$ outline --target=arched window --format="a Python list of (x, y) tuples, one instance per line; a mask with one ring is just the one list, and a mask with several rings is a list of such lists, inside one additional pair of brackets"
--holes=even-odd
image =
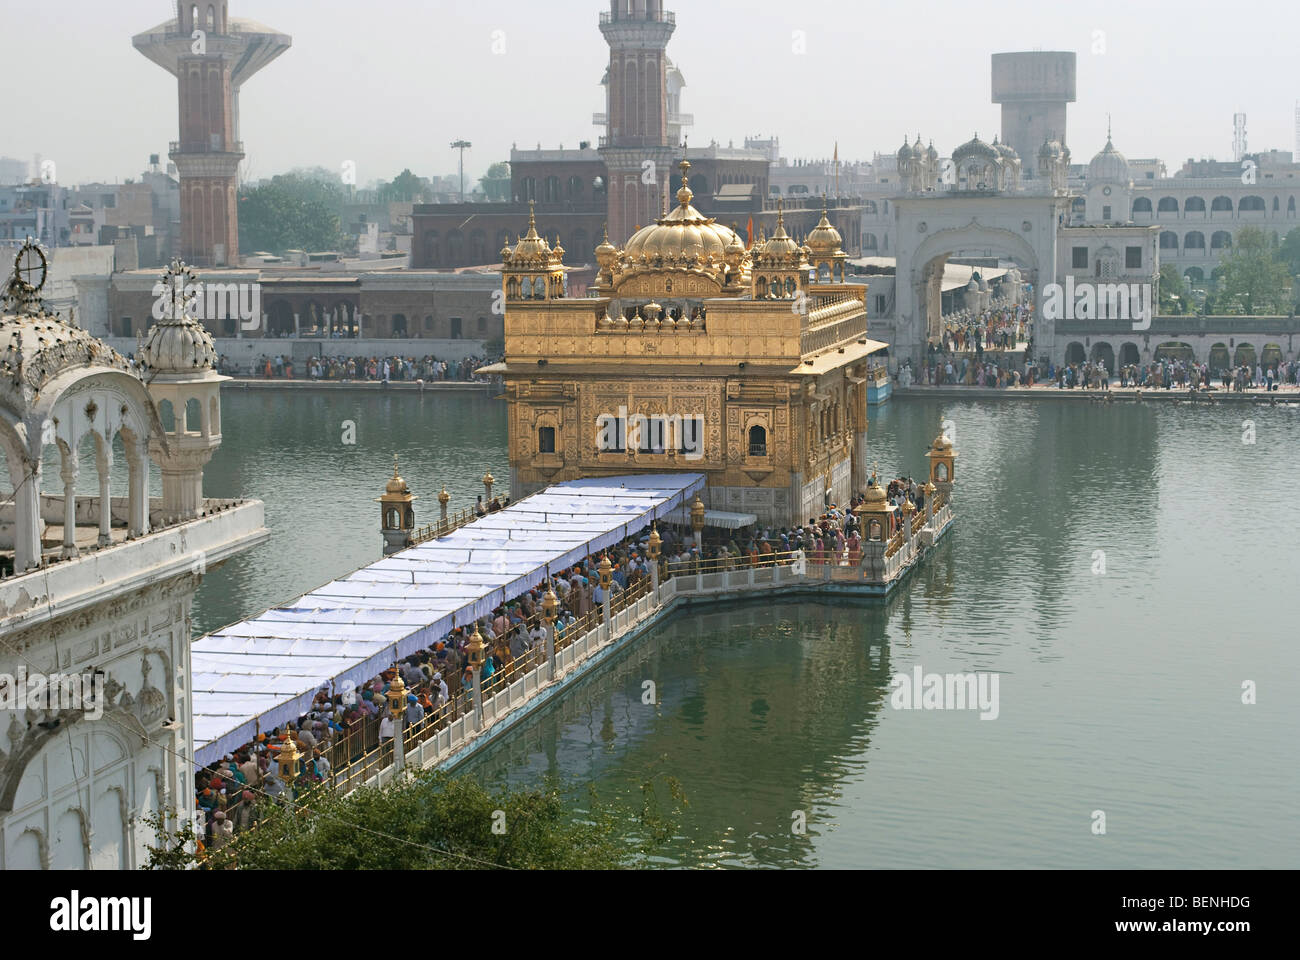
[(1211, 212), (1226, 212), (1231, 213), (1233, 210), (1233, 205), (1231, 199), (1225, 196), (1216, 196), (1211, 203)]
[(517, 279), (512, 277), (507, 280), (506, 289), (506, 293), (507, 299), (514, 300), (519, 299), (519, 285)]
[(1240, 198), (1238, 208), (1238, 212), (1261, 212), (1266, 209), (1264, 201), (1262, 197), (1252, 195)]
[(785, 281), (785, 293), (787, 298), (794, 298), (796, 291), (796, 281), (792, 278), (788, 277)]
[(520, 200), (523, 202), (534, 201), (538, 199), (537, 194), (537, 186), (536, 179), (532, 177), (523, 177), (520, 182)]
[(1288, 198), (1287, 212), (1289, 216), (1294, 216), (1296, 213), (1296, 201), (1294, 195)]
[(185, 418), (184, 433), (202, 433), (202, 403), (196, 398), (189, 398), (185, 405)]
[(584, 182), (582, 178), (576, 175), (569, 177), (567, 185), (567, 194), (570, 199), (577, 199), (582, 196), (584, 188)]
[(548, 426), (544, 426), (538, 428), (538, 452), (544, 454), (554, 454), (556, 451), (556, 431), (554, 427)]
[(764, 427), (756, 425), (749, 429), (749, 456), (754, 457), (767, 457), (767, 448), (766, 431)]
[(393, 316), (392, 329), (393, 336), (403, 338), (408, 335), (407, 326), (407, 319), (404, 314), (398, 313)]
[(1200, 212), (1204, 212), (1206, 208), (1204, 199), (1200, 197), (1190, 197), (1185, 200), (1184, 209), (1185, 213)]
[(867, 200), (865, 203), (865, 213), (873, 215), (877, 214), (877, 206), (875, 202), (871, 200)]
[(217, 26), (217, 22), (215, 6), (210, 4), (208, 8), (207, 19), (207, 28), (209, 32), (216, 32)]
[(550, 203), (555, 203), (561, 201), (561, 189), (559, 177), (554, 176), (548, 176), (544, 183), (543, 202)]
[(757, 281), (756, 290), (758, 298), (766, 298), (768, 294), (768, 283), (767, 279), (763, 277), (759, 277)]
[(440, 261), (439, 232), (436, 230), (430, 230), (425, 232), (424, 237), (424, 257), (425, 265), (431, 267), (438, 266)]
[(1203, 234), (1198, 231), (1191, 231), (1186, 234), (1184, 239), (1183, 246), (1185, 250), (1205, 250), (1205, 239)]
[(1232, 235), (1227, 231), (1215, 231), (1211, 238), (1211, 249), (1223, 249), (1232, 247)]
[(1161, 250), (1178, 250), (1178, 239), (1176, 234), (1171, 231), (1163, 231), (1160, 235), (1159, 245)]
[(1149, 215), (1152, 213), (1152, 208), (1151, 199), (1144, 197), (1139, 197), (1134, 200), (1132, 209), (1134, 214), (1143, 213)]
[(533, 294), (532, 279), (527, 277), (523, 277), (520, 283), (520, 299), (531, 299)]
[(1173, 197), (1164, 197), (1159, 200), (1158, 204), (1157, 211), (1163, 213), (1167, 212), (1177, 214), (1179, 210), (1179, 205), (1177, 199)]
[(862, 242), (862, 249), (865, 251), (874, 251), (878, 249), (876, 236), (872, 233), (867, 233), (863, 235)]
[(477, 318), (477, 329), (480, 334), (486, 332), (486, 318), (482, 317)]
[(1280, 201), (1278, 197), (1274, 196), (1272, 200), (1272, 212), (1279, 212), (1280, 208)]
[(690, 187), (695, 196), (698, 198), (706, 197), (709, 193), (707, 176), (702, 175), (697, 175), (690, 178)]

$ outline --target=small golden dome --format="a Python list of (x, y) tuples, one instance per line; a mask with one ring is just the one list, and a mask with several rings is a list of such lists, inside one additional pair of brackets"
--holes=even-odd
[(444, 505), (448, 503), (450, 499), (450, 495), (444, 485), (438, 496), (439, 503)]
[(794, 239), (787, 234), (784, 227), (783, 206), (783, 199), (778, 199), (778, 218), (776, 232), (763, 244), (761, 256), (766, 261), (790, 261), (797, 262), (801, 256), (801, 249)]
[(820, 221), (807, 238), (806, 246), (814, 256), (820, 256), (829, 257), (840, 251), (842, 246), (842, 237), (838, 230), (828, 221), (826, 199), (824, 195), (822, 215)]
[(407, 483), (399, 474), (398, 469), (398, 459), (396, 454), (393, 455), (393, 470), (392, 477), (388, 480), (385, 490), (386, 498), (397, 497), (406, 497), (410, 492)]
[(609, 241), (606, 224), (603, 230), (603, 240), (594, 250), (597, 262), (602, 269), (607, 269), (616, 260), (618, 250)]
[(942, 433), (935, 438), (932, 449), (936, 451), (948, 451), (953, 448), (953, 444), (950, 438)]
[(552, 252), (545, 240), (538, 235), (536, 228), (534, 209), (534, 202), (530, 200), (529, 228), (527, 234), (519, 240), (511, 256), (512, 261), (517, 264), (526, 262), (541, 263), (551, 258)]

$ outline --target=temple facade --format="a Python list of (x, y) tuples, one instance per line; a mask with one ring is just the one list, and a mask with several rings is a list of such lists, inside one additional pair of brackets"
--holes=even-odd
[(568, 297), (563, 248), (541, 236), (531, 215), (527, 235), (502, 250), (505, 312), (505, 360), (482, 371), (503, 375), (509, 403), (510, 496), (516, 499), (556, 482), (584, 477), (682, 470), (706, 474), (705, 506), (713, 512), (752, 514), (762, 523), (799, 524), (865, 486), (866, 388), (869, 355), (884, 346), (867, 338), (866, 285), (846, 283), (841, 237), (825, 216), (801, 245), (786, 232), (782, 210), (771, 238), (761, 236), (748, 247), (735, 230), (702, 215), (693, 207), (688, 162), (683, 160), (676, 207), (617, 248), (607, 239), (595, 248), (598, 275), (582, 297)]

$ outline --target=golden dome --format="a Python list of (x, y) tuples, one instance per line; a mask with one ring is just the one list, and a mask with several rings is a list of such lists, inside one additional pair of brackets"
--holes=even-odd
[(390, 494), (403, 495), (409, 492), (408, 486), (404, 479), (399, 476), (396, 457), (394, 457), (394, 463), (393, 474), (386, 486), (386, 493)]
[(813, 255), (829, 257), (840, 251), (842, 246), (842, 236), (834, 226), (828, 221), (826, 199), (824, 195), (822, 215), (820, 221), (807, 237), (806, 245)]
[(717, 264), (725, 263), (728, 244), (741, 242), (733, 230), (703, 215), (690, 204), (693, 194), (688, 185), (689, 162), (681, 161), (682, 185), (677, 194), (678, 206), (653, 224), (640, 229), (629, 240), (622, 253), (623, 263), (630, 268), (641, 266), (654, 268), (671, 267), (706, 267), (710, 259)]
[(511, 256), (511, 260), (516, 264), (529, 262), (542, 263), (550, 259), (552, 252), (546, 241), (537, 234), (534, 210), (534, 202), (530, 200), (529, 228), (527, 234), (519, 240)]
[(609, 241), (606, 224), (603, 231), (603, 240), (594, 250), (597, 262), (602, 269), (606, 269), (613, 263), (617, 256), (617, 250)]
[(953, 448), (953, 444), (950, 438), (942, 433), (935, 438), (932, 447), (933, 450), (946, 452)]
[(787, 234), (784, 227), (783, 206), (783, 199), (779, 199), (777, 228), (772, 237), (767, 240), (762, 247), (761, 256), (764, 261), (800, 261), (802, 253), (799, 244)]

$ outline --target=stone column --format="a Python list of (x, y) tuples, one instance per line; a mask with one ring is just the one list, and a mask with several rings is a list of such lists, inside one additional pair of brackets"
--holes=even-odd
[(97, 543), (101, 547), (111, 546), (111, 498), (110, 477), (113, 458), (111, 445), (96, 434), (96, 464), (99, 482), (99, 490), (100, 502), (98, 519), (99, 531)]
[(148, 495), (149, 463), (147, 452), (147, 440), (134, 438), (126, 441), (125, 445), (128, 464), (128, 539), (143, 536), (149, 532), (149, 499)]
[(79, 554), (75, 541), (76, 531), (76, 500), (75, 487), (78, 474), (78, 467), (75, 450), (66, 450), (64, 454), (61, 475), (64, 487), (64, 517), (63, 522), (64, 530), (61, 557), (65, 559), (76, 558)]
[(298, 313), (294, 313), (293, 317), (294, 321), (294, 338), (296, 339), (300, 338), (300, 316)]
[(40, 488), (42, 464), (39, 458), (27, 465), (18, 457), (11, 457), (9, 461), (10, 478), (14, 489), (15, 513), (15, 555), (14, 570), (17, 575), (39, 565), (41, 558), (41, 545)]

